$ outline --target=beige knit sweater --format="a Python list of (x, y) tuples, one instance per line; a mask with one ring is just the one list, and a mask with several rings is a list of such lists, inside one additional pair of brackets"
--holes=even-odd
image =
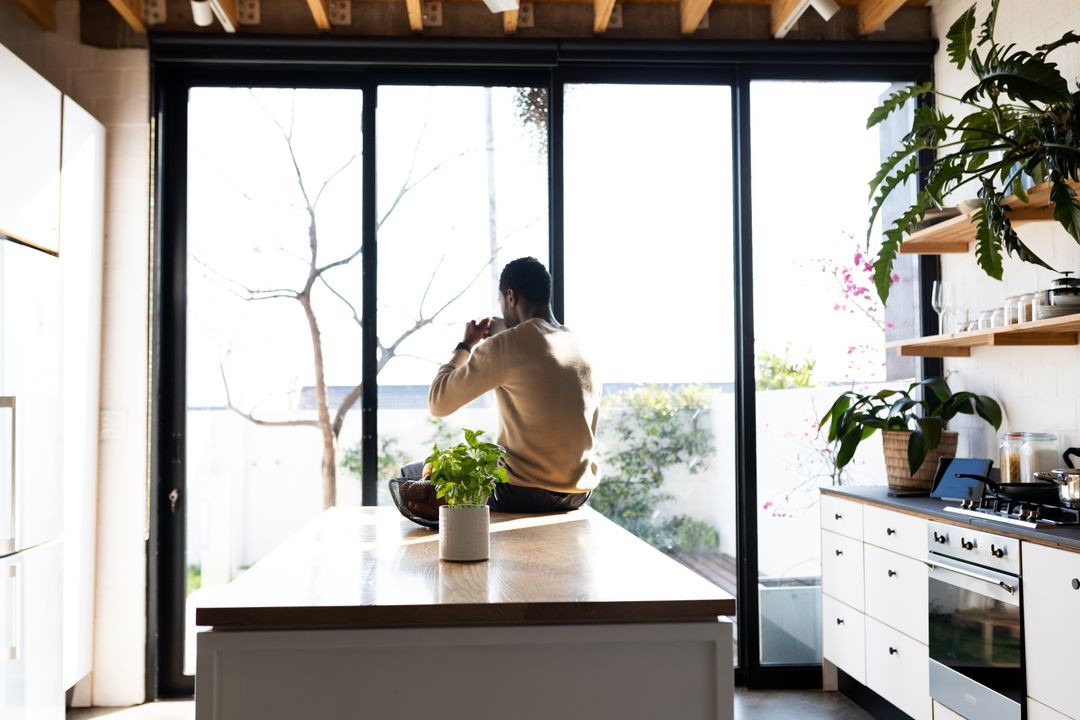
[(540, 319), (531, 319), (481, 342), (470, 354), (464, 350), (456, 350), (450, 361), (439, 368), (429, 392), (430, 413), (437, 417), (447, 416), (491, 389), (495, 391), (500, 412), (500, 431), (498, 442), (508, 451), (505, 463), (512, 484), (561, 492), (578, 493), (593, 489), (601, 478), (594, 456), (594, 442), (598, 419), (599, 391), (593, 384), (590, 364), (584, 357), (576, 336), (565, 328)]

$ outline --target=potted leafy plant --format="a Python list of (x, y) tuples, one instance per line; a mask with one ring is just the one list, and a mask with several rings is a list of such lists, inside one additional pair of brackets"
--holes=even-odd
[(991, 277), (1002, 279), (1002, 250), (1024, 261), (1052, 269), (1021, 241), (1012, 225), (1006, 196), (1012, 194), (1027, 203), (1029, 184), (1048, 182), (1054, 219), (1080, 243), (1080, 202), (1073, 186), (1080, 171), (1080, 90), (1073, 93), (1049, 55), (1060, 48), (1080, 42), (1080, 35), (1070, 30), (1056, 41), (1035, 47), (1034, 53), (998, 43), (994, 37), (999, 1), (994, 0), (975, 40), (976, 6), (972, 6), (956, 20), (947, 33), (949, 58), (958, 69), (970, 66), (975, 83), (959, 97), (949, 96), (927, 83), (893, 93), (869, 117), (867, 127), (873, 127), (914, 98), (935, 94), (959, 102), (967, 115), (958, 119), (924, 102), (916, 109), (911, 131), (903, 138), (901, 148), (888, 157), (870, 183), (871, 212), (867, 237), (869, 242), (875, 218), (888, 197), (911, 178), (926, 177), (914, 203), (886, 231), (874, 265), (876, 290), (884, 302), (892, 284), (892, 268), (904, 235), (919, 223), (929, 209), (942, 206), (946, 196), (967, 185), (980, 201), (970, 220), (976, 225), (976, 255), (979, 266)]
[[(850, 462), (860, 443), (878, 430), (882, 431), (887, 473), (890, 488), (899, 491), (924, 491), (930, 488), (939, 457), (955, 456), (958, 434), (946, 430), (948, 423), (958, 414), (976, 414), (997, 429), (1001, 426), (1002, 412), (998, 403), (989, 397), (968, 392), (953, 393), (944, 378), (936, 377), (911, 384), (907, 390), (883, 390), (867, 396), (850, 390), (840, 395), (820, 422), (819, 428), (828, 427), (828, 441), (837, 445), (835, 461), (837, 467), (842, 468)], [(921, 389), (921, 398), (914, 397), (915, 391)]]
[(439, 506), (439, 551), (441, 559), (455, 561), (475, 561), (488, 559), (489, 550), (489, 510), (487, 504), (498, 482), (508, 482), (505, 468), (498, 464), (506, 452), (497, 445), (479, 440), (484, 431), (464, 429), (466, 442), (443, 450), (436, 444), (426, 463), (430, 465), (430, 480), (436, 488), (436, 497), (445, 501), (445, 505)]

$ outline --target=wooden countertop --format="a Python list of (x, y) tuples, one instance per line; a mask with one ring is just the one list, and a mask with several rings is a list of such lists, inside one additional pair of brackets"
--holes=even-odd
[(221, 629), (343, 628), (588, 623), (701, 622), (735, 614), (735, 598), (590, 509), (550, 515), (517, 515), (492, 513), (490, 560), (477, 563), (442, 562), (438, 558), (438, 534), (403, 519), (393, 507), (363, 508), (331, 508), (234, 581), (212, 592), (196, 611), (196, 624)]

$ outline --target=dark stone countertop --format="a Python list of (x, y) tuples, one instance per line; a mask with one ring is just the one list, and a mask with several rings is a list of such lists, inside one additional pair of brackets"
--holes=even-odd
[(994, 521), (977, 519), (945, 512), (944, 507), (957, 506), (957, 502), (948, 502), (927, 497), (891, 497), (886, 486), (849, 486), (845, 487), (821, 487), (822, 493), (842, 498), (880, 506), (897, 511), (943, 521), (956, 525), (967, 526), (988, 532), (1046, 545), (1056, 546), (1080, 552), (1080, 526), (1056, 528), (1032, 529)]

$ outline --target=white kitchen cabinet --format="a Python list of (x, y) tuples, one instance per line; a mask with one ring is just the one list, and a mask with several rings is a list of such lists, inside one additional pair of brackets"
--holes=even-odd
[(863, 614), (824, 594), (822, 598), (823, 624), (823, 654), (835, 665), (857, 681), (865, 684), (865, 622)]
[(65, 541), (64, 562), (64, 640), (63, 687), (69, 688), (91, 671), (95, 554), (101, 337), (102, 253), (104, 226), (105, 127), (69, 98), (65, 97), (63, 122), (60, 233), (62, 250), (60, 260), (63, 282), (63, 356), (69, 360), (63, 366), (63, 529)]
[(928, 569), (925, 563), (868, 544), (865, 548), (865, 612), (869, 615), (908, 635), (923, 644), (928, 644)]
[(61, 139), (61, 93), (5, 47), (0, 44), (0, 105), (4, 110), (0, 115), (0, 158), (4, 164), (0, 176), (0, 234), (6, 234), (51, 252), (57, 252), (59, 245)]
[(1080, 625), (1073, 621), (1080, 613), (1080, 554), (1023, 542), (1021, 546), (1024, 589), (1023, 600), (1027, 694), (1036, 701), (1070, 718), (1080, 718), (1080, 695), (1075, 682), (1080, 675), (1080, 656), (1076, 653), (1080, 644)]
[(864, 587), (863, 544), (857, 540), (823, 530), (821, 534), (822, 554), (822, 592), (840, 601), (857, 610), (862, 610), (864, 606)]
[(14, 554), (0, 559), (0, 716), (5, 720), (61, 720), (64, 716), (64, 697), (61, 687), (61, 627), (57, 620), (61, 612), (61, 579), (63, 562), (60, 542), (53, 542)]
[(927, 647), (901, 632), (867, 616), (866, 621), (866, 668), (867, 686), (916, 720), (932, 720), (932, 702), (929, 695), (929, 656)]
[[(0, 490), (0, 555), (61, 538), (63, 518), (62, 506), (63, 435), (61, 267), (59, 259), (41, 251), (6, 240), (0, 240), (0, 398), (15, 409), (3, 415), (14, 419), (14, 494), (7, 482)], [(11, 472), (10, 435), (5, 433), (5, 441), (0, 444), (6, 476)], [(13, 500), (15, 523), (11, 528)]]
[(1027, 700), (1027, 720), (1072, 720), (1071, 718), (1048, 707), (1029, 697)]
[(924, 562), (928, 558), (927, 537), (928, 525), (924, 518), (904, 514), (873, 506), (866, 506), (863, 513), (863, 538), (865, 542)]
[(863, 540), (863, 504), (823, 494), (820, 499), (821, 521), (820, 520), (821, 529), (825, 530), (858, 540)]

